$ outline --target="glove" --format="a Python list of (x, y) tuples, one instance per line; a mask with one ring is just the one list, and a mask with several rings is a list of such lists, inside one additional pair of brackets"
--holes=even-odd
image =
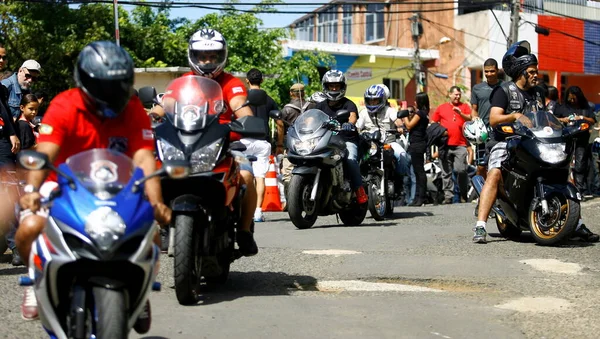
[(356, 126), (351, 123), (347, 122), (343, 124), (342, 125), (342, 130), (345, 131), (354, 131)]
[(410, 112), (407, 110), (402, 110), (397, 113), (397, 118), (401, 119), (404, 118), (408, 117)]

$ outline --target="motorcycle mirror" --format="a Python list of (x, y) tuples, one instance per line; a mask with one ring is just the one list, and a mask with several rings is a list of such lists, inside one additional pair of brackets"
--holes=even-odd
[(377, 130), (373, 132), (371, 137), (373, 141), (374, 140), (380, 140), (381, 138), (381, 132), (378, 130)]
[(242, 152), (246, 151), (247, 148), (243, 143), (239, 141), (235, 141), (230, 144), (229, 150), (232, 151)]
[(350, 112), (347, 110), (338, 110), (336, 113), (336, 120), (338, 120), (340, 122), (347, 122), (350, 116)]
[(190, 173), (190, 166), (189, 162), (185, 161), (168, 161), (164, 163), (165, 171), (170, 178), (175, 179), (183, 179), (188, 177)]
[(401, 119), (409, 116), (410, 112), (409, 110), (400, 110), (399, 112), (398, 110), (397, 117), (399, 119)]
[(157, 93), (155, 88), (151, 86), (147, 86), (140, 88), (138, 91), (138, 95), (144, 107), (148, 109), (152, 108), (153, 104), (157, 104), (156, 96), (157, 98)]
[(280, 111), (278, 110), (272, 110), (269, 112), (269, 116), (273, 119), (276, 120), (280, 120), (282, 117), (282, 115)]
[(32, 124), (36, 126), (39, 126), (41, 122), (42, 118), (41, 116), (37, 116), (32, 120)]
[(19, 164), (24, 168), (30, 170), (39, 170), (48, 168), (49, 160), (47, 155), (39, 152), (28, 150), (24, 150), (19, 152), (17, 156)]

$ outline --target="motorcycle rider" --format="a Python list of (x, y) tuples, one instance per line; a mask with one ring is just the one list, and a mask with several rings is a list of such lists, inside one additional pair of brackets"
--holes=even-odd
[[(222, 124), (230, 123), (234, 117), (253, 116), (252, 110), (248, 106), (238, 109), (247, 101), (247, 91), (242, 81), (232, 75), (224, 71), (228, 56), (227, 43), (221, 33), (213, 29), (201, 29), (193, 34), (189, 41), (188, 48), (188, 60), (191, 71), (182, 76), (201, 76), (215, 80), (221, 87), (223, 91), (223, 97), (226, 101), (227, 111), (218, 118)], [(236, 239), (241, 253), (245, 256), (252, 256), (259, 252), (251, 230), (255, 210), (257, 203), (257, 194), (252, 171), (252, 165), (243, 163), (240, 167), (240, 185), (246, 185), (246, 192), (241, 204), (242, 214)], [(164, 116), (164, 110), (159, 106), (155, 106), (151, 112)], [(236, 133), (231, 133), (229, 137), (233, 140), (240, 140), (241, 136)]]
[[(530, 53), (530, 44), (526, 41), (520, 41), (513, 44), (503, 56), (502, 65), (505, 73), (514, 80), (504, 82), (493, 90), (490, 96), (491, 107), (490, 112), (490, 124), (492, 128), (501, 123), (510, 123), (518, 121), (527, 126), (531, 126), (531, 121), (523, 114), (527, 108), (544, 109), (544, 95), (540, 87), (537, 87), (538, 63), (536, 56)], [(491, 148), (488, 164), (487, 178), (481, 192), (479, 202), (478, 220), (474, 229), (473, 243), (486, 243), (486, 220), (495, 201), (500, 180), (502, 180), (501, 165), (504, 160), (508, 158), (507, 142), (500, 141), (495, 143)], [(586, 241), (598, 241), (598, 236), (587, 229), (580, 219), (575, 234)]]
[[(342, 124), (342, 130), (346, 133), (351, 133), (356, 132), (356, 123), (358, 119), (357, 113), (358, 111), (357, 107), (352, 101), (345, 97), (346, 87), (346, 79), (343, 73), (338, 70), (330, 70), (324, 74), (322, 81), (322, 91), (326, 99), (316, 105), (316, 108), (322, 111), (331, 117), (335, 117), (338, 110), (348, 110), (350, 113), (349, 121)], [(367, 203), (368, 199), (362, 184), (362, 178), (357, 160), (358, 156), (358, 146), (356, 138), (347, 138), (346, 145), (348, 152), (348, 157), (346, 160), (346, 166), (352, 190), (355, 191), (358, 204), (363, 204)]]
[[(125, 50), (111, 41), (90, 42), (79, 54), (74, 72), (74, 76), (77, 87), (61, 93), (52, 100), (39, 129), (39, 137), (36, 151), (47, 155), (49, 160), (57, 166), (73, 155), (94, 148), (107, 148), (124, 153), (132, 158), (134, 163), (143, 170), (144, 175), (149, 175), (156, 170), (153, 152), (154, 144), (150, 122), (139, 98), (133, 96), (134, 68), (133, 60)], [(43, 182), (49, 174), (48, 170), (28, 171), (27, 184), (24, 188), (26, 194), (21, 197), (21, 221), (16, 234), (16, 244), (25, 264), (29, 264), (29, 257), (32, 244), (44, 227), (48, 211), (41, 208), (41, 191), (47, 193), (57, 186), (55, 182)], [(154, 208), (155, 218), (161, 226), (169, 225), (172, 211), (163, 203), (160, 182), (157, 177), (145, 181), (145, 191), (149, 201)], [(30, 320), (37, 318), (37, 304), (32, 287), (27, 287), (21, 308), (23, 319)], [(146, 333), (150, 326), (150, 310), (148, 302), (144, 311), (133, 328), (139, 333)], [(53, 172), (48, 180), (56, 180)], [(159, 237), (154, 239), (160, 246)]]
[(406, 151), (400, 144), (396, 142), (396, 138), (394, 134), (389, 134), (385, 131), (395, 128), (401, 133), (403, 132), (403, 124), (401, 119), (397, 119), (397, 111), (391, 107), (387, 105), (388, 96), (383, 85), (372, 85), (366, 89), (364, 94), (365, 108), (360, 111), (358, 119), (356, 123), (356, 127), (359, 133), (365, 131), (371, 133), (380, 130), (381, 136), (381, 141), (390, 145), (393, 150), (397, 165), (396, 169), (397, 173), (404, 175), (408, 174), (409, 166)]

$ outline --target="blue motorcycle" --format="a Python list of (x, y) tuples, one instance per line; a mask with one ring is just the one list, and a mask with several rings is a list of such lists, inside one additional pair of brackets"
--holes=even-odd
[(38, 303), (38, 311), (43, 327), (52, 338), (126, 338), (145, 306), (151, 289), (160, 290), (160, 284), (155, 282), (160, 251), (153, 241), (156, 229), (152, 207), (144, 196), (143, 183), (151, 177), (168, 175), (174, 177), (185, 177), (190, 169), (184, 164), (164, 164), (163, 168), (145, 178), (141, 169), (135, 167), (131, 159), (123, 154), (105, 149), (93, 149), (72, 156), (57, 168), (50, 164), (46, 155), (31, 151), (23, 151), (19, 156), (20, 165), (30, 170), (50, 169), (58, 174), (58, 187), (47, 197), (42, 200), (42, 205), (49, 210), (49, 216), (43, 231), (33, 244), (30, 259), (30, 277), (21, 277), (21, 285), (33, 285)]

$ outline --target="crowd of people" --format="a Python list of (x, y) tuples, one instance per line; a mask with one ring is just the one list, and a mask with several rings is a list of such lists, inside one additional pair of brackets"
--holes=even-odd
[[(289, 89), (290, 101), (281, 108), (281, 119), (276, 121), (272, 132), (262, 139), (241, 138), (249, 155), (256, 156), (257, 162), (241, 165), (240, 180), (246, 187), (237, 239), (241, 253), (247, 257), (259, 252), (251, 230), (253, 223), (266, 221), (261, 207), (265, 190), (265, 177), (271, 155), (285, 154), (285, 134), (296, 119), (309, 109), (318, 109), (332, 117), (340, 110), (350, 111), (349, 120), (341, 125), (343, 131), (370, 132), (378, 129), (382, 131), (382, 139), (393, 149), (397, 172), (404, 178), (405, 205), (420, 206), (429, 202), (448, 204), (469, 201), (469, 166), (476, 167), (476, 172), (488, 177), (479, 202), (473, 242), (486, 243), (486, 224), (500, 177), (499, 165), (507, 156), (506, 143), (467, 138), (464, 128), (479, 119), (486, 133), (500, 122), (510, 122), (521, 119), (524, 107), (531, 104), (547, 108), (563, 122), (582, 119), (592, 124), (597, 123), (592, 106), (578, 86), (567, 88), (562, 102), (558, 102), (557, 90), (551, 86), (538, 86), (537, 59), (523, 43), (508, 51), (502, 62), (504, 71), (513, 81), (500, 80), (497, 60), (487, 59), (483, 65), (486, 81), (472, 87), (470, 105), (462, 100), (463, 90), (456, 85), (448, 89), (448, 101), (433, 109), (426, 93), (417, 94), (415, 102), (400, 108), (400, 113), (390, 106), (390, 91), (384, 84), (371, 84), (365, 89), (363, 110), (346, 97), (347, 82), (343, 72), (334, 69), (323, 74), (321, 90), (309, 96), (303, 83), (294, 83)], [(60, 163), (73, 154), (92, 148), (112, 148), (129, 155), (147, 175), (155, 170), (154, 142), (147, 132), (151, 130), (150, 119), (138, 118), (147, 114), (138, 98), (133, 95), (133, 61), (125, 50), (111, 42), (94, 42), (84, 48), (79, 56), (74, 73), (77, 87), (61, 93), (51, 101), (40, 126), (35, 119), (47, 96), (42, 92), (32, 92), (32, 86), (42, 74), (42, 66), (34, 60), (28, 60), (2, 80), (0, 91), (0, 164), (3, 181), (6, 173), (15, 170), (16, 154), (22, 149), (32, 149), (48, 155), (51, 162)], [(223, 70), (227, 61), (227, 45), (223, 36), (214, 30), (204, 29), (195, 33), (189, 41), (188, 58), (192, 71), (184, 76), (195, 75), (213, 79), (221, 85), (229, 112), (221, 116), (223, 123), (251, 114), (264, 120), (265, 128), (269, 129), (270, 112), (280, 110), (271, 97), (264, 106), (244, 107), (249, 90), (260, 89), (263, 81), (263, 73), (255, 67), (247, 71), (246, 84)], [(21, 210), (18, 228), (16, 215), (2, 220), (8, 222), (8, 244), (13, 253), (13, 265), (27, 265), (31, 244), (42, 229), (48, 212), (40, 206), (41, 192), (48, 173), (34, 170), (27, 177), (20, 201)], [(594, 136), (589, 133), (577, 138), (573, 179), (579, 191), (591, 194), (598, 193), (597, 154), (592, 152)], [(359, 205), (367, 202), (359, 166), (358, 143), (350, 140), (346, 142), (348, 157), (345, 163), (351, 188)], [(145, 182), (148, 197), (154, 208), (156, 220), (163, 227), (171, 222), (171, 209), (163, 203), (159, 182), (156, 178)], [(437, 161), (442, 171), (441, 201), (428, 199), (425, 163)], [(21, 310), (24, 318), (33, 319), (38, 316), (33, 290), (27, 289)], [(589, 231), (580, 219), (577, 235), (585, 241), (598, 241), (598, 236)], [(292, 166), (284, 157), (280, 169), (284, 183), (288, 182)], [(5, 68), (8, 55), (6, 47), (0, 44), (0, 71)], [(162, 115), (160, 106), (155, 106), (151, 112)], [(399, 136), (384, 133), (395, 128)], [(587, 179), (589, 169), (594, 170), (591, 181)], [(114, 142), (125, 135), (127, 142)], [(109, 60), (102, 64), (93, 60)], [(113, 89), (109, 94), (104, 90), (109, 87)]]

